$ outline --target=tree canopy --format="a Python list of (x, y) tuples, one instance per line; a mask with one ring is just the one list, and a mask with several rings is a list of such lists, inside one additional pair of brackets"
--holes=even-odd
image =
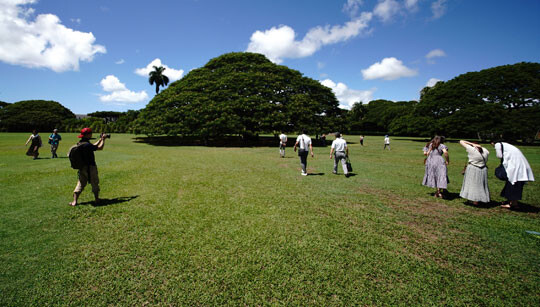
[(375, 100), (366, 105), (356, 103), (347, 116), (350, 130), (355, 132), (370, 133), (390, 133), (396, 135), (421, 136), (431, 136), (437, 133), (453, 137), (476, 137), (486, 139), (502, 136), (508, 139), (532, 140), (540, 128), (540, 63), (519, 63), (512, 65), (505, 65), (479, 71), (466, 73), (446, 82), (440, 81), (432, 87), (426, 87), (420, 91), (420, 101), (396, 102), (385, 100)]
[(142, 110), (137, 122), (137, 131), (145, 134), (194, 135), (209, 137), (230, 134), (253, 135), (263, 132), (288, 131), (297, 131), (304, 128), (314, 133), (327, 129), (331, 126), (341, 125), (342, 113), (338, 106), (338, 102), (332, 91), (315, 80), (305, 77), (299, 72), (284, 66), (274, 64), (261, 54), (239, 52), (225, 54), (211, 60), (203, 67), (193, 70), (180, 80), (173, 83), (159, 94)]
[(7, 105), (0, 109), (0, 126), (2, 130), (13, 132), (30, 131), (33, 129), (37, 129), (40, 131), (51, 131), (52, 129), (60, 127), (65, 120), (74, 119), (75, 115), (68, 109), (63, 106), (59, 103), (54, 101), (36, 100), (30, 100), (26, 101), (22, 101)]

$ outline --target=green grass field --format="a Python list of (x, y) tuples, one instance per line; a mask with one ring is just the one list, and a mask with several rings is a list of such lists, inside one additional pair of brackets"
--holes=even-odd
[[(449, 200), (434, 199), (430, 188), (421, 185), (424, 169), (421, 141), (408, 138), (392, 138), (392, 151), (383, 151), (383, 137), (368, 136), (361, 148), (356, 136), (344, 136), (349, 142), (355, 177), (334, 176), (328, 148), (315, 148), (315, 158), (308, 158), (309, 177), (300, 176), (299, 158), (288, 147), (286, 159), (279, 158), (278, 147), (234, 148), (157, 146), (133, 142), (134, 135), (113, 135), (102, 152), (96, 154), (105, 206), (94, 207), (90, 186), (83, 193), (78, 207), (68, 207), (77, 178), (64, 153), (76, 140), (76, 134), (64, 134), (59, 153), (64, 158), (50, 159), (47, 145), (41, 149), (41, 158), (35, 161), (24, 155), (27, 133), (0, 133), (0, 306), (30, 305), (135, 305), (423, 305), (540, 305), (540, 237), (525, 231), (540, 231), (540, 182), (525, 185), (522, 211), (508, 211), (492, 204), (479, 208), (467, 205), (458, 197), (462, 179), (460, 172), (466, 160), (466, 153), (457, 143), (448, 143), (451, 162), (449, 169)], [(490, 152), (490, 187), (493, 201), (501, 201), (499, 194), (503, 184), (492, 175), (498, 163), (492, 146), (486, 145)], [(536, 176), (540, 178), (540, 147), (520, 147), (532, 166)]]

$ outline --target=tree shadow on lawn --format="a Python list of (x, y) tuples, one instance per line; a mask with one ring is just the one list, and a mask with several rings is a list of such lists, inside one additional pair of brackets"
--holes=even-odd
[[(134, 142), (139, 143), (143, 143), (155, 146), (196, 146), (219, 147), (279, 147), (279, 138), (270, 136), (256, 136), (247, 138), (240, 136), (226, 136), (206, 139), (192, 136), (150, 136), (146, 137), (137, 137), (133, 138)], [(325, 147), (320, 140), (312, 139), (313, 147)], [(296, 138), (289, 138), (286, 145), (292, 149), (296, 141)]]
[(83, 202), (78, 205), (90, 205), (94, 207), (101, 207), (122, 203), (127, 202), (140, 196), (138, 195), (134, 195), (136, 196), (123, 197), (119, 197), (111, 199), (103, 198), (100, 199), (100, 203), (98, 204), (94, 201)]

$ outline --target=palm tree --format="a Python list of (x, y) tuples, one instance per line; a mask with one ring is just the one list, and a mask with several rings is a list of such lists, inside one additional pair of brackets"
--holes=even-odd
[(164, 66), (158, 66), (160, 67), (153, 66), (154, 70), (149, 73), (149, 82), (152, 86), (155, 82), (156, 88), (156, 93), (157, 95), (159, 91), (159, 87), (161, 86), (165, 87), (169, 82), (169, 78), (165, 75), (164, 76), (163, 72), (166, 68), (162, 67)]

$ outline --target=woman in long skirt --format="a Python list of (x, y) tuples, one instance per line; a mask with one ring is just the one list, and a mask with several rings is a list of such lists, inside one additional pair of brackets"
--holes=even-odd
[(534, 181), (534, 176), (530, 165), (524, 155), (517, 147), (505, 142), (492, 143), (496, 151), (496, 156), (502, 159), (502, 163), (507, 173), (507, 180), (503, 189), (500, 195), (508, 200), (501, 205), (502, 208), (510, 209), (514, 209), (518, 207), (518, 201), (522, 199), (522, 193), (525, 183), (529, 181)]
[(429, 187), (436, 188), (436, 192), (434, 196), (439, 198), (443, 198), (443, 190), (447, 189), (447, 185), (449, 182), (447, 174), (447, 166), (449, 163), (448, 147), (443, 144), (445, 140), (443, 136), (436, 136), (423, 148), (424, 154), (427, 157), (425, 161), (425, 173), (422, 184)]
[(490, 200), (490, 196), (488, 184), (488, 173), (487, 164), (489, 152), (488, 150), (477, 144), (462, 140), (461, 139), (460, 145), (464, 147), (468, 154), (468, 162), (465, 170), (463, 182), (460, 194), (461, 197), (473, 202), (474, 205), (478, 205), (479, 202), (488, 203)]
[(32, 156), (35, 161), (39, 155), (39, 149), (42, 145), (42, 142), (41, 137), (38, 133), (38, 131), (34, 129), (31, 135), (28, 139), (25, 144), (25, 147), (30, 142), (32, 143), (31, 144), (26, 153), (26, 155), (31, 156)]

